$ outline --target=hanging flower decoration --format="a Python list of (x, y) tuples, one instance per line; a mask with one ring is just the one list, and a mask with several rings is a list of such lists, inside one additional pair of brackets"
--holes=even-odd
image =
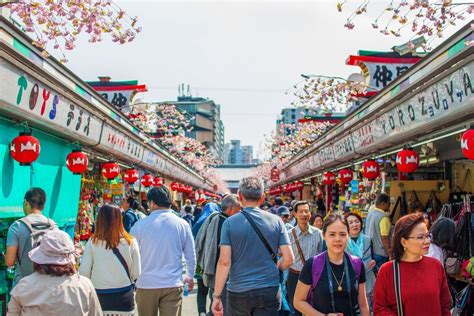
[(317, 76), (306, 77), (303, 81), (293, 86), (291, 90), (296, 99), (290, 104), (295, 107), (303, 107), (315, 110), (323, 113), (346, 112), (349, 107), (351, 106), (353, 101), (357, 100), (357, 96), (363, 94), (367, 91), (367, 87), (359, 82), (351, 81), (342, 78), (322, 76), (317, 75)]
[[(74, 0), (70, 1), (62, 0), (14, 0), (3, 3), (11, 10), (12, 16), (20, 19), (26, 32), (32, 34), (34, 39), (32, 44), (43, 50), (47, 49), (50, 43), (54, 49), (71, 50), (75, 48), (77, 39), (81, 33), (88, 33), (90, 43), (102, 42), (104, 34), (109, 34), (113, 42), (123, 44), (133, 41), (142, 28), (137, 25), (137, 17), (131, 17), (123, 10), (110, 0)], [(66, 62), (65, 57), (61, 61)]]
[[(474, 4), (468, 2), (460, 3), (456, 3), (451, 0), (438, 0), (434, 1), (422, 0), (403, 0), (399, 1), (385, 1), (387, 5), (376, 17), (372, 22), (372, 27), (385, 35), (389, 35), (399, 37), (405, 29), (418, 36), (426, 36), (433, 39), (436, 37), (442, 37), (445, 30), (451, 26), (455, 26), (458, 22), (466, 20), (466, 16), (474, 13)], [(367, 13), (369, 9), (370, 1), (355, 1), (345, 0), (337, 3), (337, 10), (340, 12), (352, 2), (356, 5), (346, 21), (344, 26), (350, 30), (355, 29), (355, 21), (357, 17)], [(426, 50), (431, 50), (428, 43), (421, 46)]]

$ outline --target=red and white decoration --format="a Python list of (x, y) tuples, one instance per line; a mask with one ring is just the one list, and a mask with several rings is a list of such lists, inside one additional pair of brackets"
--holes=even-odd
[(88, 159), (87, 155), (79, 150), (75, 150), (69, 154), (68, 155), (66, 159), (66, 165), (67, 167), (73, 174), (78, 175), (83, 173), (87, 170), (88, 164)]
[(163, 184), (163, 178), (159, 177), (155, 177), (153, 180), (153, 186), (156, 187), (161, 187)]
[(370, 159), (372, 160), (367, 160), (367, 161), (363, 163), (363, 176), (366, 178), (370, 180), (373, 180), (377, 178), (380, 174), (380, 167), (378, 163), (374, 160)]
[(323, 183), (327, 185), (333, 185), (335, 183), (336, 179), (336, 175), (332, 172), (325, 172), (323, 175)]
[(126, 170), (124, 175), (124, 179), (128, 184), (132, 184), (136, 182), (139, 178), (139, 174), (137, 170), (132, 168), (133, 169), (128, 169)]
[(284, 191), (289, 193), (290, 192), (299, 191), (297, 190), (302, 190), (304, 187), (304, 183), (299, 181), (296, 182), (287, 184), (286, 184), (284, 188)]
[(413, 149), (409, 148), (401, 151), (397, 154), (396, 161), (397, 168), (400, 172), (407, 173), (412, 173), (416, 170), (419, 165), (419, 155)]
[(281, 186), (276, 186), (278, 187), (275, 187), (269, 190), (269, 195), (279, 195), (283, 193), (283, 190)]
[(465, 132), (462, 136), (461, 141), (461, 148), (463, 153), (465, 157), (471, 160), (474, 160), (474, 129), (470, 129)]
[(171, 190), (176, 191), (178, 191), (179, 185), (178, 183), (174, 182), (172, 182), (170, 186)]
[(151, 187), (149, 186), (153, 185), (154, 180), (152, 175), (147, 173), (148, 174), (144, 174), (141, 179), (141, 184), (146, 187)]
[(340, 180), (343, 184), (347, 184), (350, 183), (353, 178), (353, 173), (351, 169), (343, 169), (338, 172), (338, 176)]
[(270, 180), (273, 182), (278, 182), (280, 179), (280, 171), (276, 166), (271, 169)]
[(39, 157), (41, 147), (38, 139), (32, 136), (28, 133), (20, 133), (20, 135), (14, 139), (11, 143), (10, 148), (10, 153), (13, 159), (19, 162), (21, 166), (29, 166), (33, 162)]
[(115, 162), (107, 162), (109, 163), (104, 163), (102, 167), (102, 173), (104, 177), (110, 180), (114, 179), (115, 178), (120, 174), (121, 170), (120, 166)]

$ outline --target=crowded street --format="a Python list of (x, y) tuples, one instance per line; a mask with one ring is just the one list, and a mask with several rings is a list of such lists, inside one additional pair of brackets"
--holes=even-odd
[(213, 0), (0, 0), (0, 316), (474, 316), (474, 3), (457, 0), (313, 0)]

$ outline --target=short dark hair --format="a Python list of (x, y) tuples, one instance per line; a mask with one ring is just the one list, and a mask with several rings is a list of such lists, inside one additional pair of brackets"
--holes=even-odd
[(346, 220), (342, 215), (334, 213), (330, 213), (326, 218), (323, 224), (323, 230), (322, 228), (323, 234), (324, 236), (329, 226), (338, 221), (342, 222), (347, 228), (348, 233), (349, 231), (349, 226)]
[(436, 245), (444, 250), (452, 250), (453, 244), (453, 238), (455, 234), (455, 230), (456, 226), (454, 221), (449, 218), (442, 217), (435, 221), (430, 230), (432, 234), (432, 243)]
[(390, 204), (390, 198), (387, 194), (381, 193), (377, 195), (375, 204), (376, 206), (381, 204), (383, 203)]
[(24, 200), (28, 202), (32, 208), (40, 210), (43, 210), (45, 206), (46, 200), (46, 195), (45, 191), (41, 188), (37, 187), (32, 187), (25, 193)]
[(138, 209), (139, 205), (138, 201), (134, 198), (135, 197), (130, 196), (126, 200), (129, 205), (131, 209), (136, 210)]
[(346, 222), (349, 216), (353, 216), (357, 218), (360, 221), (361, 225), (361, 233), (362, 231), (364, 222), (363, 221), (362, 217), (357, 213), (353, 212), (350, 212), (346, 214), (345, 215)]
[(172, 204), (171, 193), (168, 187), (164, 186), (156, 187), (154, 187), (148, 191), (147, 196), (147, 200), (152, 201), (158, 206), (161, 207), (169, 208)]
[(393, 256), (395, 260), (400, 261), (404, 253), (404, 249), (401, 243), (401, 239), (403, 238), (407, 239), (413, 230), (415, 226), (419, 224), (424, 223), (424, 219), (422, 215), (414, 213), (412, 214), (406, 215), (400, 218), (397, 222), (394, 229), (392, 243)]
[(293, 207), (293, 211), (296, 213), (298, 212), (298, 208), (299, 206), (308, 205), (309, 207), (309, 203), (305, 200), (301, 200), (301, 201), (296, 202)]
[(324, 223), (324, 218), (322, 214), (318, 213), (313, 213), (311, 217), (309, 222), (310, 224), (310, 225), (314, 226), (315, 221), (319, 216)]
[(73, 263), (69, 263), (65, 265), (43, 264), (38, 264), (33, 262), (33, 266), (34, 270), (35, 271), (41, 274), (49, 275), (58, 277), (66, 275), (69, 276), (73, 275), (77, 272)]
[(188, 214), (192, 212), (192, 207), (188, 205), (187, 204), (184, 208), (185, 213), (189, 213)]
[(283, 204), (283, 200), (279, 197), (275, 197), (275, 205), (280, 206), (284, 205)]

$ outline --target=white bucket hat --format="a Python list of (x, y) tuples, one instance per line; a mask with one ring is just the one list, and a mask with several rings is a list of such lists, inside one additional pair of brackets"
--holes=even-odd
[(66, 265), (70, 263), (75, 263), (74, 250), (74, 246), (72, 241), (68, 234), (60, 230), (49, 230), (44, 234), (39, 246), (28, 252), (30, 260), (38, 264)]

